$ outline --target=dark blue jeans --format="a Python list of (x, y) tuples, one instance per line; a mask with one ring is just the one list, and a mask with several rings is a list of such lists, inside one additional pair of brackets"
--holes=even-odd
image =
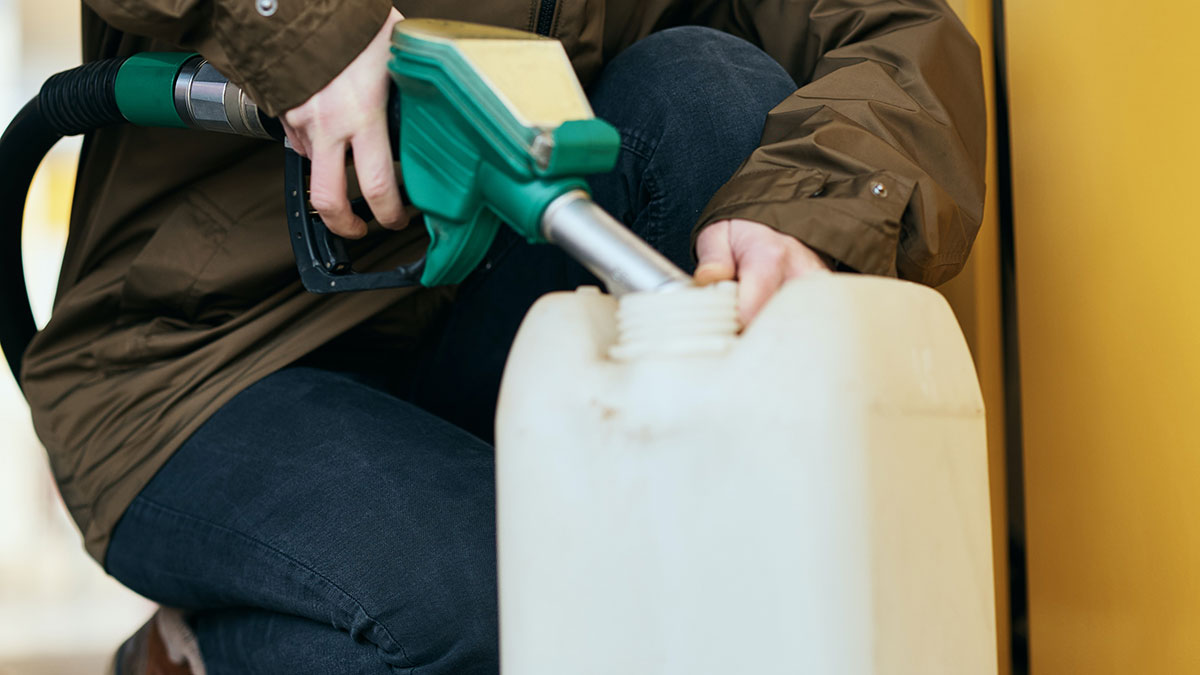
[[(114, 533), (105, 566), (128, 587), (160, 603), (189, 610), (210, 675), (261, 673), (495, 673), (498, 669), (492, 421), (501, 369), (518, 325), (533, 300), (547, 292), (595, 282), (586, 271), (551, 246), (532, 246), (506, 233), (496, 242), (484, 264), (461, 286), (458, 298), (422, 349), (395, 357), (413, 362), (402, 381), (305, 365), (285, 369), (251, 386), (222, 408), (178, 450), (129, 507)], [(589, 92), (597, 114), (621, 130), (622, 150), (616, 170), (591, 181), (597, 201), (683, 267), (690, 267), (689, 231), (708, 199), (757, 145), (766, 112), (796, 88), (783, 69), (751, 44), (709, 29), (686, 27), (659, 32), (627, 49), (609, 64)]]

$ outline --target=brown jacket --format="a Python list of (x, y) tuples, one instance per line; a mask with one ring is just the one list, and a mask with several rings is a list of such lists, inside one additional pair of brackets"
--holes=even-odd
[[(321, 298), (301, 291), (286, 235), (282, 195), (282, 150), (272, 144), (185, 131), (124, 127), (94, 132), (85, 143), (55, 312), (26, 354), (23, 383), (64, 498), (82, 530), (88, 550), (101, 561), (112, 529), (131, 500), (188, 435), (241, 389), (352, 329), (396, 345), (414, 339), (447, 294), (437, 290), (372, 292)], [(438, 16), (532, 30), (548, 16), (551, 35), (562, 40), (582, 81), (588, 82), (612, 55), (652, 31), (679, 24), (707, 24), (760, 44), (804, 86), (769, 114), (760, 147), (710, 202), (698, 225), (733, 216), (760, 221), (796, 237), (853, 269), (936, 284), (950, 278), (963, 264), (982, 215), (985, 142), (984, 104), (978, 49), (944, 0), (400, 0), (395, 4), (408, 17)], [(281, 0), (274, 16), (260, 16), (256, 0), (87, 0), (83, 18), (85, 59), (185, 48), (202, 52), (274, 115), (304, 101), (343, 68), (378, 31), (390, 0)], [(393, 264), (416, 256), (423, 245), (419, 232), (376, 237), (362, 246), (363, 263)]]

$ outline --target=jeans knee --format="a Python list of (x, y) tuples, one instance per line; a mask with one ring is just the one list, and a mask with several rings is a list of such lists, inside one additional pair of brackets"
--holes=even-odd
[(744, 39), (727, 32), (706, 26), (684, 25), (653, 32), (629, 47), (626, 51), (630, 53), (647, 52), (649, 57), (673, 61), (682, 60), (711, 63), (721, 61), (737, 63), (747, 60), (770, 59), (761, 49)]
[(639, 94), (620, 96), (631, 105), (653, 105), (666, 110), (694, 116), (700, 108), (708, 113), (719, 112), (718, 106), (736, 116), (750, 116), (759, 118), (795, 90), (795, 83), (782, 66), (756, 46), (738, 37), (711, 28), (696, 26), (681, 26), (653, 33), (616, 56), (602, 74), (596, 89), (616, 86)]
[(615, 124), (624, 134), (633, 131), (642, 136), (643, 145), (654, 147), (663, 141), (673, 145), (689, 146), (705, 156), (694, 158), (699, 161), (739, 164), (758, 144), (767, 113), (796, 89), (794, 81), (780, 65), (755, 45), (735, 36), (706, 27), (682, 26), (654, 33), (626, 49), (610, 62), (593, 86), (592, 99), (597, 115)]

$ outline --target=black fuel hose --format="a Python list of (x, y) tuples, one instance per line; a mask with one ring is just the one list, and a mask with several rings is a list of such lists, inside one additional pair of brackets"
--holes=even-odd
[(0, 137), (0, 346), (19, 386), (23, 355), (36, 330), (25, 281), (21, 241), (24, 210), (29, 187), (37, 169), (48, 152), (62, 137), (84, 133), (106, 126), (125, 122), (116, 103), (115, 87), (116, 75), (125, 59), (110, 59), (91, 63), (55, 75), (46, 82), (39, 94), (25, 105)]

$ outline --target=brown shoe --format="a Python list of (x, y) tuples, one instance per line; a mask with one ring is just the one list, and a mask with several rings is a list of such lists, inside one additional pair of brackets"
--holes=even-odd
[(206, 675), (196, 639), (180, 611), (168, 608), (160, 608), (145, 624), (117, 650), (109, 675)]

